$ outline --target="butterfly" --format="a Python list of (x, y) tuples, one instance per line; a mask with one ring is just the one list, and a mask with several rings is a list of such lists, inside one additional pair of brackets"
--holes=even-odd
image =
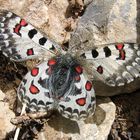
[(30, 71), (26, 75), (21, 82), (18, 88), (17, 93), (19, 100), (23, 103), (25, 103), (28, 109), (33, 112), (56, 110), (63, 116), (72, 120), (83, 120), (95, 113), (94, 112), (96, 107), (96, 101), (95, 92), (92, 83), (89, 79), (85, 69), (81, 62), (82, 61), (92, 61), (93, 65), (93, 73), (100, 79), (110, 86), (121, 86), (131, 82), (136, 78), (139, 77), (140, 65), (140, 48), (138, 44), (128, 43), (110, 44), (98, 49), (94, 49), (87, 51), (82, 54), (77, 54), (78, 58), (72, 54), (68, 51), (64, 51), (62, 47), (45, 36), (42, 35), (37, 29), (20, 17), (13, 13), (8, 11), (1, 11), (0, 16), (0, 49), (4, 55), (15, 61), (24, 61), (29, 59), (40, 58), (46, 53), (44, 52), (49, 52), (54, 55), (47, 60), (45, 60), (40, 64), (36, 66)]

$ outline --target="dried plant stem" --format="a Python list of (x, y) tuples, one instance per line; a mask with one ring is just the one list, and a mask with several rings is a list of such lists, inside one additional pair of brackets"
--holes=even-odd
[(46, 117), (48, 114), (47, 112), (36, 112), (34, 113), (28, 113), (18, 116), (15, 118), (11, 119), (11, 123), (15, 125), (17, 125), (21, 124), (26, 121), (33, 119), (38, 119)]
[[(19, 132), (20, 132), (20, 128), (18, 127), (16, 130), (14, 138), (14, 140), (18, 140)], [(24, 112), (25, 114), (26, 104), (23, 104), (22, 110), (20, 115), (22, 115)]]

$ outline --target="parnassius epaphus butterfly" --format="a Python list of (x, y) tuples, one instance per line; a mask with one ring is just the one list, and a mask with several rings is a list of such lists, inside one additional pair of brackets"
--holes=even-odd
[[(24, 19), (11, 12), (5, 11), (1, 11), (0, 18), (0, 49), (4, 55), (15, 61), (24, 61), (30, 59), (38, 58), (44, 54), (44, 52), (48, 51), (56, 55), (49, 60), (43, 62), (29, 71), (20, 84), (17, 92), (19, 99), (22, 103), (26, 103), (27, 108), (31, 111), (36, 111), (34, 112), (43, 111), (56, 110), (63, 116), (70, 119), (75, 120), (85, 119), (86, 118), (94, 113), (96, 104), (95, 93), (93, 86), (87, 75), (83, 65), (80, 64), (80, 60), (74, 56), (68, 51), (66, 52), (57, 44), (41, 34), (41, 33)], [(104, 79), (108, 85), (113, 86), (120, 86), (130, 82), (135, 78), (139, 77), (140, 63), (140, 59), (139, 57), (140, 53), (139, 48), (137, 44), (112, 44), (104, 46), (103, 48), (91, 50), (79, 55), (79, 59), (92, 60), (95, 66), (93, 70), (97, 73), (99, 77)], [(113, 63), (115, 67), (109, 67)]]

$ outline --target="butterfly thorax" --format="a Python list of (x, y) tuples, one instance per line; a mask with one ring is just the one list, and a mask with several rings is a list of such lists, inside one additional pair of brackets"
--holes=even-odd
[(55, 63), (54, 65), (50, 65), (49, 69), (48, 70), (49, 75), (48, 84), (49, 90), (51, 94), (53, 97), (54, 98), (59, 100), (63, 99), (67, 100), (67, 95), (74, 93), (75, 93), (76, 88), (75, 83), (75, 78), (78, 74), (75, 69), (77, 65), (78, 66), (79, 66), (78, 62), (73, 57), (68, 54), (65, 55), (64, 55), (50, 59), (50, 61), (48, 62), (54, 61)]

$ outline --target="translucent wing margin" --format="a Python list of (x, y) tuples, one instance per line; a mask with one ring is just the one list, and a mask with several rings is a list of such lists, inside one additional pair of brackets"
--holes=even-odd
[(5, 11), (1, 11), (0, 14), (0, 50), (8, 57), (16, 61), (22, 61), (28, 59), (34, 58), (40, 56), (47, 50), (53, 52), (51, 53), (56, 53), (59, 51), (61, 51), (61, 47), (47, 38), (45, 37), (36, 29), (30, 24), (26, 22), (26, 21), (15, 14), (11, 12)]
[(91, 50), (84, 53), (80, 56), (88, 60), (92, 60), (93, 64), (93, 66), (94, 76), (99, 79), (106, 83), (110, 86), (123, 86), (124, 84), (132, 82), (136, 78), (140, 77), (140, 46), (137, 44), (128, 44), (130, 43), (123, 44), (122, 43), (118, 44), (108, 45), (102, 48), (96, 49)]

